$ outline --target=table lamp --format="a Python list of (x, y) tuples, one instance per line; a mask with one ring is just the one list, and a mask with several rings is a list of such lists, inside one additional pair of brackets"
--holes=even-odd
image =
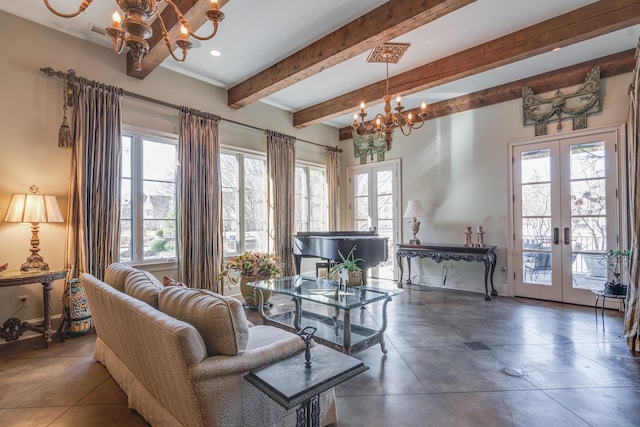
[(412, 218), (409, 222), (411, 226), (411, 231), (413, 235), (413, 239), (410, 240), (409, 244), (414, 245), (420, 245), (420, 240), (416, 236), (419, 230), (420, 223), (416, 217), (420, 217), (424, 216), (424, 212), (422, 206), (421, 201), (417, 200), (412, 200), (408, 202), (407, 207), (404, 213), (404, 218)]
[(20, 270), (26, 272), (41, 271), (45, 271), (49, 269), (48, 264), (44, 262), (43, 257), (39, 254), (40, 250), (39, 245), (40, 241), (38, 236), (39, 228), (39, 223), (60, 222), (64, 221), (55, 195), (43, 195), (37, 194), (39, 190), (34, 184), (29, 188), (30, 194), (12, 194), (11, 200), (3, 221), (6, 222), (31, 223), (32, 238), (30, 242), (31, 246), (30, 250), (31, 254), (27, 259), (26, 263), (22, 264)]

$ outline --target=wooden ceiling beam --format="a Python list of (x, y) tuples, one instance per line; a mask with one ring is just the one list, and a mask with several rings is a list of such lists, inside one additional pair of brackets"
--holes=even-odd
[[(141, 70), (137, 71), (133, 69), (133, 58), (131, 52), (127, 52), (127, 75), (141, 79), (143, 79), (159, 66), (170, 54), (163, 39), (161, 27), (158, 18), (151, 23), (152, 35), (148, 40), (149, 46), (149, 52), (144, 56), (141, 66)], [(173, 0), (188, 22), (191, 29), (194, 32), (209, 21), (204, 13), (211, 8), (211, 0)], [(180, 23), (173, 9), (167, 5), (161, 13), (163, 19), (171, 40), (174, 41), (180, 38)], [(218, 7), (221, 8), (230, 0), (218, 0)], [(224, 21), (219, 24), (219, 31), (223, 31)], [(206, 32), (210, 34), (211, 28)]]
[[(599, 66), (601, 79), (633, 71), (635, 63), (635, 48), (622, 52), (538, 75), (476, 92), (429, 105), (426, 120), (433, 119), (473, 109), (487, 106), (515, 99), (522, 98), (522, 86), (528, 86), (537, 94), (556, 90), (584, 83), (586, 76), (594, 67)], [(352, 128), (349, 126), (339, 129), (339, 140), (352, 139)], [(419, 108), (406, 111), (405, 113), (411, 112), (415, 118), (419, 120), (417, 115)]]
[[(596, 2), (562, 15), (438, 60), (390, 78), (389, 82), (391, 94), (408, 95), (521, 60), (602, 35), (640, 23), (640, 0), (608, 0)], [(383, 80), (299, 111), (293, 114), (293, 125), (299, 129), (356, 111), (361, 100), (368, 104), (380, 103), (385, 90), (385, 81)]]
[(282, 60), (228, 90), (228, 105), (232, 108), (240, 108), (254, 102), (316, 74), (325, 69), (345, 61), (370, 49), (426, 24), (451, 12), (471, 3), (476, 0), (391, 0)]

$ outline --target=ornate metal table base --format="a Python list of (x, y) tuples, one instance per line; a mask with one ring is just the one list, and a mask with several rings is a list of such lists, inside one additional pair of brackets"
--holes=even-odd
[[(405, 283), (411, 285), (411, 266), (410, 259), (414, 257), (425, 258), (430, 258), (439, 263), (446, 260), (477, 262), (483, 262), (485, 267), (484, 277), (485, 295), (485, 300), (491, 300), (492, 296), (497, 296), (497, 292), (494, 287), (493, 277), (497, 261), (495, 250), (497, 246), (469, 247), (462, 245), (432, 245), (428, 244), (418, 245), (401, 245), (397, 245), (396, 255), (399, 272), (398, 287), (402, 288), (403, 267), (402, 258), (407, 258), (408, 272), (408, 277)], [(488, 284), (489, 278), (491, 285), (491, 293), (489, 293)]]
[(17, 340), (22, 334), (28, 330), (35, 331), (43, 334), (45, 345), (48, 345), (51, 341), (53, 334), (51, 327), (51, 292), (54, 288), (53, 281), (66, 278), (66, 270), (59, 270), (55, 271), (43, 271), (35, 273), (26, 273), (18, 271), (12, 271), (4, 272), (0, 274), (0, 287), (6, 287), (37, 283), (41, 283), (43, 287), (43, 325), (33, 325), (27, 322), (22, 322), (16, 318), (11, 318), (4, 322), (2, 329), (0, 331), (0, 338), (8, 342)]

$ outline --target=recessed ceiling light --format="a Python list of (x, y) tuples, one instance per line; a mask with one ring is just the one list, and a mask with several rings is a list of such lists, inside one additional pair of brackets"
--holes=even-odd
[(215, 57), (217, 57), (221, 56), (221, 52), (220, 51), (216, 49), (212, 49), (211, 51), (210, 49), (210, 54)]
[(560, 50), (562, 48), (558, 47), (555, 47), (557, 48), (552, 49), (552, 52), (556, 52)]

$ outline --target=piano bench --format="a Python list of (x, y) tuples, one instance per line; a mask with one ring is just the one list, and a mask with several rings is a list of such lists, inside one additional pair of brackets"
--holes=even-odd
[(326, 277), (328, 276), (330, 269), (334, 264), (333, 262), (326, 260), (328, 261), (318, 262), (316, 264), (316, 277), (320, 277), (319, 273), (321, 269), (326, 269), (327, 271)]

